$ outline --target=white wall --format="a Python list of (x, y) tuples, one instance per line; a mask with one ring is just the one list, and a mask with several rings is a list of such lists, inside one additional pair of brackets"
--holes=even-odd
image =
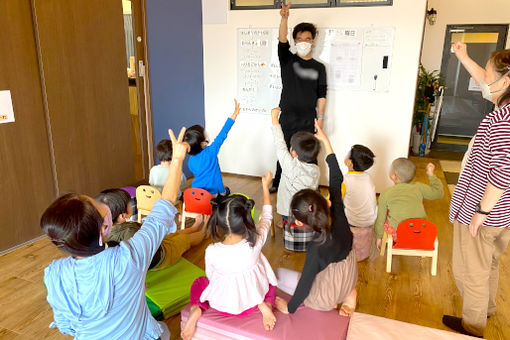
[[(422, 63), (427, 70), (440, 70), (446, 29), (446, 25), (463, 24), (508, 24), (510, 21), (510, 0), (490, 0), (486, 1), (472, 0), (429, 0), (428, 8), (433, 8), (438, 11), (437, 22), (432, 26), (427, 23), (424, 36), (422, 58)], [(506, 48), (510, 48), (510, 40), (507, 40)]]
[[(290, 27), (302, 21), (314, 22), (318, 27), (396, 27), (393, 52), (391, 85), (388, 93), (376, 93), (360, 91), (329, 91), (325, 123), (325, 129), (341, 162), (352, 144), (365, 144), (376, 154), (376, 162), (370, 171), (379, 193), (389, 186), (388, 171), (392, 159), (408, 155), (409, 138), (426, 5), (426, 0), (394, 0), (393, 6), (314, 9), (291, 9)], [(227, 11), (227, 24), (203, 25), (204, 56), (205, 108), (206, 128), (212, 139), (233, 110), (233, 99), (236, 94), (237, 28), (256, 27), (278, 27), (280, 19), (279, 10), (258, 10), (254, 11)], [(276, 157), (274, 151), (269, 116), (244, 114), (240, 115), (220, 153), (220, 164), (223, 172), (260, 176), (266, 169), (274, 170)], [(320, 183), (328, 184), (321, 155), (323, 173)]]

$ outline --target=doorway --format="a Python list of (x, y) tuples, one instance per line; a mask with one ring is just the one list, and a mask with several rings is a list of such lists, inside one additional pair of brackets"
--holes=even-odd
[(133, 154), (134, 172), (137, 179), (141, 182), (148, 179), (148, 172), (150, 168), (152, 159), (151, 154), (152, 144), (147, 142), (153, 140), (150, 137), (152, 128), (148, 116), (150, 109), (146, 99), (148, 91), (146, 82), (147, 66), (147, 49), (145, 27), (145, 13), (143, 0), (121, 0), (123, 9), (124, 25), (126, 48), (126, 57), (125, 61), (128, 78), (129, 99), (130, 109), (129, 113), (130, 117), (131, 134)]
[(479, 87), (458, 60), (451, 49), (452, 42), (460, 41), (466, 43), (470, 57), (483, 68), (493, 51), (503, 49), (507, 38), (508, 25), (447, 25), (441, 67), (441, 73), (444, 77), (445, 89), (443, 107), (439, 118), (438, 136), (463, 137), (469, 138), (475, 135), (478, 126), (485, 115), (494, 109), (494, 104), (482, 98), (481, 91)]

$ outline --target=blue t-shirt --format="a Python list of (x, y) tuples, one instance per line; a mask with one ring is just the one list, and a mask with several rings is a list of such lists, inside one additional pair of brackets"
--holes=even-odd
[(228, 133), (235, 121), (230, 118), (228, 118), (222, 129), (211, 144), (205, 148), (198, 154), (190, 156), (188, 162), (188, 167), (195, 177), (190, 187), (204, 189), (214, 195), (225, 192), (225, 188), (222, 181), (221, 171), (217, 157), (221, 146), (225, 140)]
[(119, 246), (109, 248), (93, 256), (80, 259), (69, 257), (55, 260), (45, 269), (44, 282), (48, 290), (47, 300), (53, 309), (54, 321), (49, 327), (58, 327), (63, 334), (68, 334), (78, 339), (106, 339), (110, 340), (139, 339), (158, 339), (163, 332), (162, 328), (152, 316), (147, 305), (145, 295), (145, 277), (153, 256), (165, 235), (176, 230), (174, 217), (177, 212), (176, 208), (167, 200), (158, 200), (149, 215), (145, 218), (141, 229), (127, 241), (122, 241)]

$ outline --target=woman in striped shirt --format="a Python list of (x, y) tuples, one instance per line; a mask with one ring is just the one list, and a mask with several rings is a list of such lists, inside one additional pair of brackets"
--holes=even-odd
[(447, 315), (443, 315), (443, 324), (461, 333), (476, 336), (483, 336), (488, 317), (496, 311), (495, 300), (498, 282), (498, 264), (499, 258), (505, 250), (510, 240), (510, 169), (510, 49), (497, 51), (492, 54), (484, 69), (469, 57), (464, 43), (454, 43), (453, 49), (457, 57), (481, 88), (483, 97), (496, 105), (497, 109), (487, 115), (480, 124), (466, 155), (458, 183), (452, 198), (450, 208), (450, 221), (454, 223), (452, 267), (455, 280), (463, 300), (462, 318)]

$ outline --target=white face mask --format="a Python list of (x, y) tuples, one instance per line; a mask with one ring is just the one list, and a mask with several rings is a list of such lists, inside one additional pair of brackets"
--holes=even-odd
[(312, 44), (307, 42), (300, 42), (295, 45), (297, 50), (297, 54), (301, 57), (305, 57), (306, 56), (310, 53), (312, 48)]
[(492, 83), (488, 84), (482, 79), (479, 85), (481, 89), (483, 98), (489, 101), (492, 101), (492, 94), (502, 91), (500, 90), (491, 91), (490, 88), (492, 85), (496, 83), (502, 79), (507, 75), (510, 73), (510, 71), (509, 71), (503, 75)]

